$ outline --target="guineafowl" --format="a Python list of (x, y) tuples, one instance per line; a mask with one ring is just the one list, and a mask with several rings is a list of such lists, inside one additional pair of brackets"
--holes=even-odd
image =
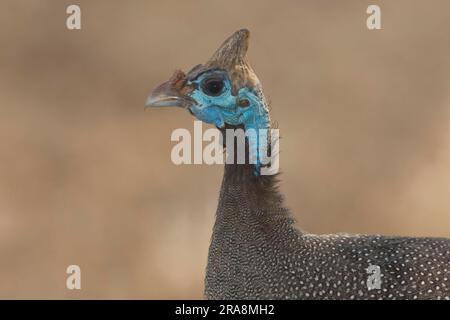
[[(278, 175), (264, 175), (260, 173), (268, 164), (259, 155), (255, 161), (242, 163), (230, 161), (225, 164), (224, 173), (209, 252), (205, 282), (205, 296), (209, 299), (443, 299), (450, 300), (450, 239), (440, 238), (396, 237), (373, 235), (350, 235), (344, 234), (316, 235), (297, 229), (289, 211), (284, 207), (282, 197), (277, 188)], [(251, 129), (261, 130), (270, 128), (269, 109), (259, 80), (250, 66), (246, 55), (249, 41), (249, 31), (245, 29), (236, 32), (225, 41), (206, 64), (196, 66), (187, 73), (177, 70), (170, 79), (152, 91), (146, 102), (146, 107), (176, 106), (186, 109), (199, 120), (214, 125), (223, 132), (228, 129), (247, 131)], [(250, 150), (267, 148), (270, 154), (270, 138), (252, 139), (246, 136), (246, 155)]]

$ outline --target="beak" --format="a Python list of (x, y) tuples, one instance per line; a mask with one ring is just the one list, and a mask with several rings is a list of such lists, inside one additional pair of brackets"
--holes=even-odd
[(184, 108), (188, 108), (196, 102), (191, 98), (183, 95), (178, 92), (173, 86), (173, 82), (169, 80), (161, 85), (154, 89), (151, 93), (146, 99), (145, 104), (145, 108), (152, 107), (169, 107), (174, 106)]

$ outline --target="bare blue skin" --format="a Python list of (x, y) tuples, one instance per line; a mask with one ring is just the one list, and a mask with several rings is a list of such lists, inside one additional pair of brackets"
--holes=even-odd
[[(252, 153), (257, 156), (255, 167), (255, 174), (259, 175), (261, 165), (267, 164), (267, 141), (268, 129), (270, 129), (270, 122), (268, 108), (260, 87), (252, 88), (246, 87), (240, 88), (236, 96), (232, 94), (231, 85), (230, 81), (226, 72), (219, 70), (205, 72), (194, 80), (188, 83), (196, 88), (190, 93), (190, 97), (197, 102), (189, 108), (195, 117), (204, 122), (214, 125), (219, 128), (223, 128), (225, 124), (234, 125), (243, 125), (248, 137), (249, 147)], [(223, 84), (222, 92), (216, 96), (211, 96), (204, 92), (202, 88), (202, 82), (206, 79), (215, 75), (219, 75), (223, 77)], [(239, 106), (238, 102), (243, 100), (248, 100), (248, 106), (244, 107)]]
[[(225, 72), (221, 71), (215, 71), (211, 72), (205, 72), (196, 79), (188, 83), (189, 85), (194, 84), (196, 88), (190, 95), (197, 103), (190, 107), (191, 112), (200, 120), (214, 125), (219, 128), (223, 128), (226, 122), (233, 125), (237, 125), (238, 123), (235, 110), (236, 108), (236, 97), (232, 95), (231, 88), (231, 84)], [(224, 86), (220, 95), (216, 96), (211, 96), (203, 92), (201, 85), (205, 79), (212, 76), (214, 74), (221, 74), (224, 78)]]

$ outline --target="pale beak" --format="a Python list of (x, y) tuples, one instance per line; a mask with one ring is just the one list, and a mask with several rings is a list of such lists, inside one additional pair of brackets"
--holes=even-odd
[(185, 107), (184, 104), (184, 100), (178, 97), (174, 96), (162, 96), (164, 95), (155, 96), (151, 94), (152, 95), (148, 96), (145, 102), (145, 107), (168, 107), (172, 106)]
[(150, 95), (146, 99), (145, 104), (145, 108), (152, 107), (171, 107), (173, 106), (185, 108), (189, 108), (195, 102), (192, 98), (181, 95), (174, 89), (171, 81), (167, 81), (156, 88), (152, 91)]

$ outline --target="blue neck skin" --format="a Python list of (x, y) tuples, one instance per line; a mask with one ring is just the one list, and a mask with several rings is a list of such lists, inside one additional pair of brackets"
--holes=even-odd
[(249, 145), (249, 152), (250, 158), (255, 165), (254, 175), (259, 176), (261, 166), (269, 164), (270, 159), (267, 153), (269, 138), (270, 140), (270, 120), (268, 107), (261, 89), (258, 87), (255, 92), (254, 90), (247, 88), (241, 88), (238, 93), (238, 100), (243, 101), (247, 100), (250, 104), (246, 107), (238, 107), (238, 122), (244, 125)]

